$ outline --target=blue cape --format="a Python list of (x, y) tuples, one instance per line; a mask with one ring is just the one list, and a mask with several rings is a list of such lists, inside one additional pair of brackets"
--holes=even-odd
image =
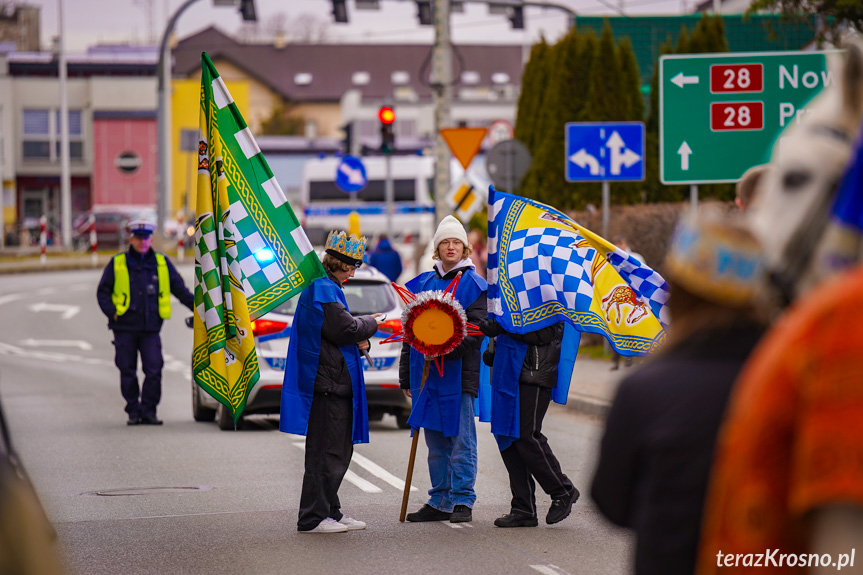
[[(447, 437), (458, 436), (460, 407), (462, 391), (461, 380), (462, 358), (444, 359), (443, 377), (439, 375), (435, 367), (431, 365), (427, 379), (421, 393), (420, 387), (424, 362), (424, 356), (411, 347), (410, 352), (410, 376), (412, 400), (412, 410), (408, 422), (413, 429), (422, 428), (432, 429), (441, 432)], [(455, 293), (455, 298), (465, 310), (487, 289), (486, 281), (473, 271), (469, 270), (463, 273)], [(415, 294), (431, 290), (444, 290), (451, 282), (438, 277), (434, 270), (421, 274), (405, 285)], [(480, 391), (484, 386), (480, 380)]]
[[(504, 450), (520, 437), (519, 404), (519, 378), (527, 350), (528, 344), (515, 340), (503, 334), (496, 338), (494, 359), (492, 372), (491, 431), (494, 435), (500, 450)], [(558, 367), (558, 375), (556, 387), (552, 391), (552, 401), (561, 404), (566, 403), (575, 361), (580, 341), (580, 334), (569, 322), (565, 322), (561, 348), (561, 355)]]
[[(342, 289), (326, 276), (316, 280), (304, 291), (300, 297), (291, 328), (281, 400), (280, 431), (306, 436), (321, 346), (321, 330), (324, 317), (322, 304), (336, 302), (348, 307)], [(352, 384), (353, 398), (353, 416), (352, 443), (369, 443), (368, 414), (363, 372), (358, 346), (353, 344), (339, 347), (345, 359)]]

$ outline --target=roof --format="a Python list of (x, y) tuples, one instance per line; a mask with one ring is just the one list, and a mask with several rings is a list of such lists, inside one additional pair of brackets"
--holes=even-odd
[[(205, 50), (213, 61), (225, 59), (291, 101), (338, 101), (347, 90), (360, 87), (364, 98), (381, 99), (392, 97), (394, 87), (411, 87), (420, 99), (431, 99), (432, 91), (420, 77), (428, 78), (431, 72), (432, 46), (417, 44), (288, 44), (280, 48), (272, 44), (241, 44), (216, 28), (210, 27), (179, 42), (175, 52), (174, 74), (185, 77), (197, 75), (200, 68), (201, 54)], [(520, 85), (523, 66), (521, 45), (470, 45), (453, 46), (453, 74), (458, 78), (463, 71), (477, 72), (478, 76), (470, 87), (485, 87), (494, 85), (492, 74), (507, 74), (510, 84)], [(408, 83), (396, 85), (391, 80), (392, 72), (408, 72)], [(369, 73), (368, 83), (363, 85), (353, 84), (354, 72)], [(311, 74), (311, 82), (297, 85), (297, 74)]]

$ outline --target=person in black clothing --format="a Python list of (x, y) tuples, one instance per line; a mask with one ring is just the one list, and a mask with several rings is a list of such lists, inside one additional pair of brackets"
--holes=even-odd
[(612, 522), (636, 532), (635, 573), (669, 575), (694, 573), (703, 509), (716, 439), (733, 383), (764, 329), (756, 305), (763, 277), (758, 244), (750, 233), (733, 223), (706, 219), (680, 222), (665, 263), (671, 291), (668, 303), (672, 317), (667, 342), (659, 355), (622, 381), (609, 412), (591, 494), (600, 511)]
[[(171, 293), (188, 308), (194, 311), (194, 299), (181, 277), (167, 257), (151, 249), (152, 235), (156, 225), (143, 221), (134, 221), (129, 224), (131, 234), (129, 251), (116, 254), (105, 268), (97, 289), (97, 299), (102, 312), (108, 317), (108, 328), (114, 332), (115, 363), (120, 371), (121, 392), (126, 402), (125, 410), (128, 415), (127, 425), (161, 425), (162, 421), (157, 418), (156, 409), (161, 397), (161, 381), (163, 361), (160, 331), (164, 320), (171, 316)], [(140, 388), (137, 377), (137, 366), (139, 353), (145, 380)]]
[(385, 318), (380, 314), (353, 317), (348, 309), (342, 286), (362, 264), (365, 239), (333, 232), (327, 238), (326, 251), (322, 264), (328, 274), (307, 286), (300, 297), (291, 330), (281, 404), (280, 431), (306, 436), (305, 451), (305, 472), (303, 478), (297, 527), (300, 533), (335, 533), (365, 529), (367, 523), (352, 518), (342, 512), (338, 491), (351, 460), (354, 443), (369, 443), (366, 397), (360, 351), (369, 350), (369, 340)]
[[(517, 379), (519, 436), (513, 441), (497, 437), (503, 461), (508, 473), (512, 497), (511, 512), (495, 520), (494, 524), (499, 527), (534, 527), (538, 525), (535, 491), (535, 480), (553, 500), (545, 521), (550, 524), (560, 522), (570, 514), (573, 503), (579, 498), (579, 492), (563, 472), (542, 431), (542, 422), (550, 403), (553, 389), (557, 384), (564, 324), (560, 322), (526, 334), (507, 333), (493, 318), (478, 323), (484, 335), (496, 338), (483, 357), (483, 362), (493, 367), (492, 386), (506, 385), (504, 380)], [(508, 366), (512, 365), (504, 355), (519, 356), (524, 352), (519, 374), (509, 374)], [(517, 409), (514, 404), (506, 409)]]

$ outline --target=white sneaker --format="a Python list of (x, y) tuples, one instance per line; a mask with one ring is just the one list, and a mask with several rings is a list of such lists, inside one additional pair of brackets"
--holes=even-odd
[(368, 526), (365, 522), (357, 520), (348, 516), (343, 514), (343, 518), (337, 522), (342, 525), (346, 526), (348, 531), (361, 530), (365, 529)]
[(349, 530), (347, 526), (338, 522), (331, 518), (326, 518), (319, 523), (314, 529), (305, 531), (300, 531), (300, 533), (332, 533), (345, 532)]

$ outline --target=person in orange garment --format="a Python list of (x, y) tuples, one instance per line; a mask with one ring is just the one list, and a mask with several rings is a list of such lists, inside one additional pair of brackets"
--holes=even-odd
[(858, 325), (863, 294), (863, 265), (814, 291), (783, 317), (760, 344), (737, 381), (723, 430), (719, 438), (705, 511), (697, 570), (700, 575), (726, 573), (819, 573), (826, 572), (863, 573), (863, 360), (863, 329)]

